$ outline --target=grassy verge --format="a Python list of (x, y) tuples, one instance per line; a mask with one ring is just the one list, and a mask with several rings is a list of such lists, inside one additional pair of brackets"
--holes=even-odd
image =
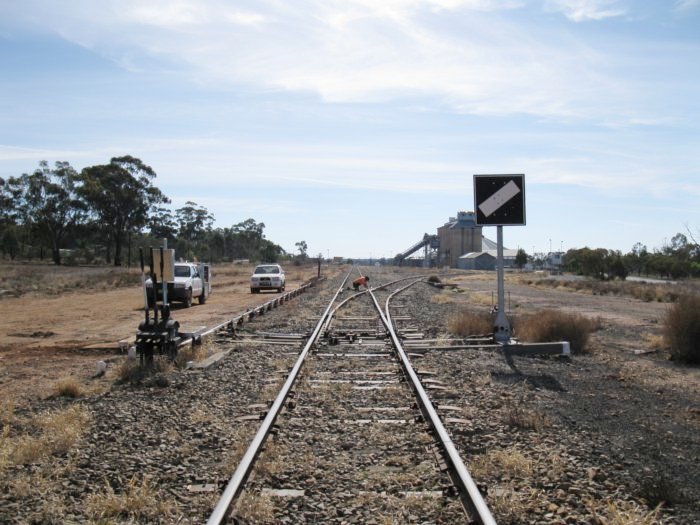
[(588, 343), (591, 333), (601, 328), (601, 320), (588, 318), (578, 314), (572, 314), (555, 310), (543, 310), (536, 313), (518, 318), (515, 323), (516, 335), (522, 340), (528, 342), (546, 342), (569, 341), (572, 353), (588, 353)]
[(541, 279), (524, 277), (520, 280), (523, 284), (589, 293), (593, 295), (610, 296), (629, 296), (647, 302), (674, 302), (681, 296), (681, 290), (676, 286), (669, 284), (656, 284), (639, 282), (619, 281), (602, 281), (587, 279), (564, 280), (547, 278)]

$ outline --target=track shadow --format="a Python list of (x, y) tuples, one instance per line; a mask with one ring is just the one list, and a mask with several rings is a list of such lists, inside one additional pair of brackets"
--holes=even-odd
[(552, 391), (561, 392), (566, 391), (555, 377), (548, 374), (527, 374), (520, 371), (513, 360), (513, 356), (505, 352), (504, 355), (506, 362), (512, 371), (511, 373), (505, 372), (492, 372), (491, 375), (493, 379), (499, 382), (507, 384), (513, 384), (526, 382), (534, 388), (539, 388)]

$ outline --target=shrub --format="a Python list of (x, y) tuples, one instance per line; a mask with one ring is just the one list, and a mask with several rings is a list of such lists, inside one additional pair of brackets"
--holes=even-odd
[(663, 505), (671, 506), (684, 501), (684, 496), (682, 492), (674, 482), (664, 474), (644, 478), (639, 485), (640, 495), (644, 500), (648, 506), (652, 508)]
[[(166, 357), (157, 355), (154, 358), (152, 368), (140, 367), (140, 360), (127, 360), (122, 363), (117, 371), (117, 383), (122, 384), (128, 383), (133, 385), (140, 384), (147, 380), (151, 383), (159, 378), (164, 378), (164, 375), (171, 371), (173, 367), (172, 363)], [(156, 381), (156, 386), (160, 386)]]
[(84, 395), (84, 391), (81, 385), (73, 378), (67, 378), (59, 381), (54, 387), (55, 395), (61, 397), (77, 398)]
[(540, 431), (551, 426), (551, 422), (545, 413), (535, 410), (529, 409), (520, 405), (513, 405), (504, 416), (504, 422), (509, 426), (520, 429), (529, 430)]
[(129, 522), (142, 520), (152, 522), (165, 518), (170, 518), (176, 508), (176, 504), (157, 493), (150, 482), (149, 478), (144, 476), (140, 482), (134, 475), (121, 493), (116, 493), (110, 484), (105, 481), (105, 489), (103, 493), (97, 493), (89, 495), (86, 501), (86, 508), (90, 515), (101, 522), (106, 519), (115, 518), (129, 519)]
[(682, 297), (666, 311), (663, 326), (665, 339), (671, 351), (671, 359), (682, 363), (695, 364), (700, 364), (700, 296), (694, 295), (688, 295)]
[(546, 342), (569, 341), (572, 353), (586, 353), (588, 341), (591, 333), (600, 327), (600, 320), (592, 320), (582, 315), (572, 314), (554, 310), (544, 310), (535, 314), (524, 317), (518, 321), (517, 334), (522, 340), (530, 342)]
[(196, 345), (186, 345), (178, 349), (178, 352), (174, 362), (175, 367), (179, 369), (185, 369), (189, 361), (197, 362), (203, 360), (211, 354), (211, 346), (207, 341)]
[(432, 275), (426, 280), (430, 283), (440, 283), (441, 281), (439, 277), (435, 275)]
[(493, 325), (491, 317), (488, 313), (483, 314), (479, 314), (466, 310), (460, 312), (452, 315), (448, 320), (448, 330), (453, 334), (460, 336), (465, 336), (493, 334)]

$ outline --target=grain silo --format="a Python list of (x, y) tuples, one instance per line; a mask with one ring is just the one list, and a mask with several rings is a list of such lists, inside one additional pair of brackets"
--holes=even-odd
[(460, 211), (457, 216), (452, 218), (445, 224), (437, 229), (440, 242), (438, 257), (440, 267), (441, 266), (457, 267), (459, 257), (466, 253), (482, 251), (482, 227), (476, 224), (476, 216), (474, 212), (468, 212)]

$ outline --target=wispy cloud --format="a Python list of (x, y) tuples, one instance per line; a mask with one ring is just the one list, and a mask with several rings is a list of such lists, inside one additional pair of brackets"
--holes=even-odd
[[(418, 103), (427, 99), (459, 113), (482, 115), (528, 114), (550, 118), (630, 123), (660, 118), (639, 99), (639, 87), (619, 77), (617, 64), (630, 56), (614, 56), (604, 44), (573, 39), (566, 32), (535, 30), (508, 14), (514, 11), (531, 14), (524, 1), (466, 0), (300, 0), (294, 3), (251, 1), (235, 7), (226, 1), (106, 0), (98, 5), (89, 0), (74, 0), (69, 6), (43, 0), (25, 0), (14, 14), (38, 24), (132, 69), (153, 69), (159, 59), (167, 70), (177, 66), (194, 81), (222, 88), (307, 93), (332, 103), (379, 103), (391, 101)], [(547, 0), (546, 5), (575, 21), (596, 20), (621, 15), (624, 11), (614, 0)]]
[(579, 22), (594, 20), (602, 20), (608, 18), (621, 16), (626, 14), (626, 10), (615, 6), (619, 5), (619, 0), (546, 0), (546, 6), (549, 10), (561, 12), (572, 21)]
[(684, 11), (694, 9), (700, 7), (700, 0), (677, 0), (675, 6), (676, 10), (680, 11)]

